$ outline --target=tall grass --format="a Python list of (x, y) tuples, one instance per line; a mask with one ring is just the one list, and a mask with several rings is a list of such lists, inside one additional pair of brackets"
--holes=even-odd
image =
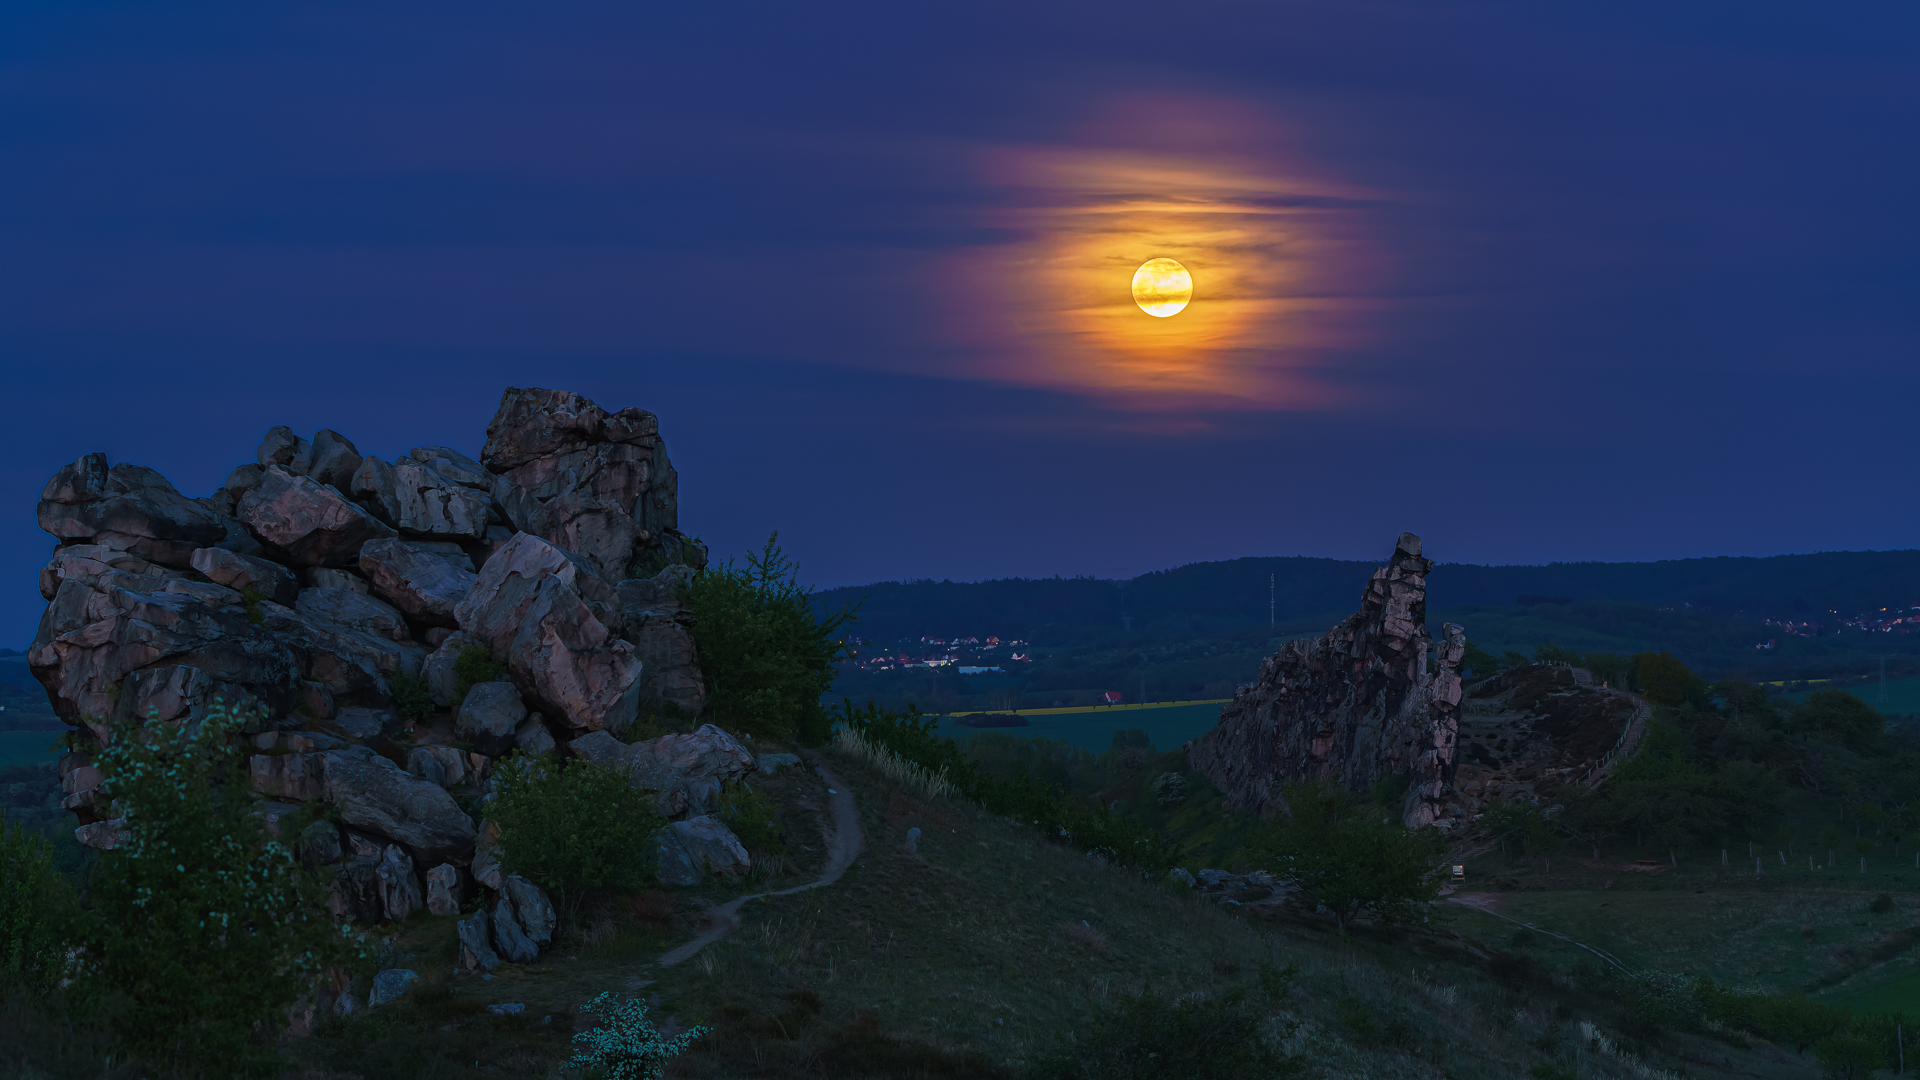
[(834, 744), (839, 751), (868, 762), (891, 781), (919, 792), (930, 799), (951, 800), (961, 793), (949, 778), (945, 768), (934, 771), (907, 760), (888, 749), (870, 742), (850, 728), (842, 726), (835, 731)]

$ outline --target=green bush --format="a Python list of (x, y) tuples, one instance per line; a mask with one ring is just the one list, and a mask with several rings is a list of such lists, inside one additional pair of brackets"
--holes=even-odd
[(458, 706), (472, 686), (483, 683), (504, 680), (509, 670), (504, 662), (496, 661), (487, 647), (479, 644), (462, 645), (453, 665), (455, 678), (454, 705)]
[(825, 742), (834, 723), (820, 699), (831, 688), (836, 662), (848, 653), (839, 633), (857, 618), (854, 606), (823, 617), (816, 609), (811, 589), (796, 582), (797, 567), (780, 552), (775, 532), (760, 552), (748, 554), (743, 568), (731, 562), (698, 570), (684, 596), (694, 620), (692, 634), (707, 690), (706, 707), (714, 718), (759, 737), (790, 738), (810, 746)]
[(785, 845), (775, 822), (775, 810), (771, 801), (763, 794), (742, 782), (728, 783), (717, 800), (717, 815), (750, 851), (784, 853)]
[(1264, 828), (1249, 846), (1252, 857), (1333, 913), (1343, 930), (1354, 917), (1364, 913), (1381, 922), (1420, 921), (1439, 888), (1438, 868), (1444, 845), (1435, 829), (1406, 830), (1393, 813), (1360, 801), (1331, 783), (1300, 782), (1288, 786), (1283, 794), (1290, 813)]
[[(300, 870), (289, 846), (272, 837), (254, 810), (239, 751), (228, 738), (259, 718), (255, 712), (220, 704), (199, 724), (125, 721), (115, 724), (110, 742), (95, 759), (103, 775), (101, 794), (117, 804), (125, 820), (119, 845), (101, 855), (90, 889), (92, 914), (82, 938), (88, 960), (82, 992), (109, 1006), (122, 1049), (166, 1073), (207, 1077), (248, 1075), (265, 1067), (272, 1041), (256, 1038), (256, 1029), (272, 1031), (285, 1021), (286, 1008), (311, 988), (320, 970), (341, 956), (342, 946), (311, 877)], [(280, 828), (298, 830), (300, 823), (283, 821)]]
[(1275, 1001), (1256, 1005), (1244, 989), (1167, 999), (1148, 988), (1137, 994), (1122, 994), (1110, 1005), (1097, 1009), (1094, 1017), (1069, 1044), (1035, 1063), (1025, 1074), (1026, 1080), (1190, 1080), (1199, 1076), (1219, 1080), (1268, 1080), (1301, 1075), (1306, 1063), (1285, 1053), (1280, 1045), (1294, 1031), (1294, 1022), (1274, 1012)]
[(0, 824), (0, 990), (21, 989), (38, 996), (52, 993), (66, 973), (65, 945), (77, 911), (71, 888), (53, 867), (51, 841), (28, 830), (24, 825)]
[(424, 679), (403, 670), (396, 670), (388, 676), (388, 682), (398, 714), (409, 723), (420, 723), (430, 718), (435, 708), (430, 689)]
[(523, 876), (550, 893), (559, 911), (571, 919), (588, 892), (599, 889), (626, 890), (653, 880), (652, 839), (665, 822), (655, 812), (653, 794), (631, 783), (624, 772), (580, 760), (563, 761), (552, 757), (533, 758), (517, 753), (499, 762), (494, 775), (494, 798), (486, 805), (485, 816), (498, 827), (502, 867), (506, 872)]

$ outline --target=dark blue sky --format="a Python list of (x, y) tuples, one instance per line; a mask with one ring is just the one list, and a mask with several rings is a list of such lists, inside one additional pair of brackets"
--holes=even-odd
[[(56, 466), (94, 449), (161, 469), (189, 494), (205, 494), (276, 424), (338, 428), (371, 453), (442, 442), (474, 453), (504, 384), (554, 385), (657, 412), (682, 475), (683, 524), (726, 553), (778, 529), (812, 581), (1138, 572), (1195, 560), (1268, 553), (1383, 558), (1400, 529), (1415, 529), (1442, 560), (1528, 562), (1913, 547), (1912, 438), (1920, 330), (1920, 9), (1910, 4), (1418, 3), (494, 5), (8, 4), (0, 16), (0, 642), (24, 644), (40, 609), (33, 576), (51, 544), (33, 525), (34, 496)], [(1153, 256), (1181, 257), (1195, 272), (1196, 302), (1173, 320), (1149, 320), (1126, 297), (1129, 268)]]

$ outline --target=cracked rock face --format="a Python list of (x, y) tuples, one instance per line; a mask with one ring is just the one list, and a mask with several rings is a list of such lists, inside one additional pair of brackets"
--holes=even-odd
[(1419, 537), (1403, 533), (1387, 565), (1375, 571), (1364, 590), (1361, 609), (1319, 638), (1288, 642), (1263, 663), (1257, 680), (1239, 689), (1212, 731), (1189, 746), (1190, 762), (1226, 793), (1230, 807), (1264, 814), (1282, 810), (1282, 788), (1295, 781), (1326, 778), (1355, 793), (1367, 791), (1383, 777), (1406, 776), (1410, 783), (1402, 817), (1409, 828), (1434, 824), (1452, 787), (1461, 689), (1459, 671), (1466, 644), (1464, 628), (1447, 623), (1437, 647), (1425, 627), (1425, 577), (1433, 564), (1422, 556)]
[[(691, 564), (702, 565), (705, 551), (677, 532), (677, 482), (654, 416), (636, 408), (610, 412), (569, 391), (508, 388), (477, 460), (447, 446), (418, 446), (393, 461), (361, 454), (345, 435), (323, 428), (308, 439), (283, 426), (270, 429), (255, 452), (206, 498), (186, 498), (156, 471), (93, 453), (55, 471), (35, 509), (56, 546), (37, 583), (47, 604), (28, 659), (77, 741), (60, 766), (82, 844), (108, 848), (121, 840), (124, 824), (98, 799), (94, 754), (119, 723), (198, 722), (220, 702), (262, 713), (245, 731), (248, 782), (264, 819), (276, 824), (311, 802), (328, 812), (300, 841), (301, 859), (332, 874), (331, 909), (342, 918), (398, 918), (419, 907), (457, 911), (463, 872), (498, 894), (503, 876), (465, 806), (484, 793), (493, 758), (519, 748), (534, 754), (629, 724), (643, 695), (698, 713), (705, 693), (676, 589)], [(652, 767), (682, 801), (710, 802), (714, 774), (740, 765), (687, 752)], [(551, 936), (550, 905), (523, 883), (512, 896), (494, 898), (535, 946)], [(505, 668), (504, 676), (469, 687), (455, 666), (477, 646)], [(655, 576), (628, 581), (635, 566)]]

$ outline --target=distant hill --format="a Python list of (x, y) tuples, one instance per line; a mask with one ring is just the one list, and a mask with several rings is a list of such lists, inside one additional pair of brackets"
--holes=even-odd
[[(1085, 643), (1122, 637), (1185, 637), (1267, 627), (1269, 574), (1273, 576), (1273, 624), (1281, 631), (1321, 628), (1355, 609), (1366, 580), (1379, 562), (1289, 557), (1251, 557), (1227, 561), (1197, 563), (1121, 581), (1089, 578), (1005, 579), (968, 583), (945, 581), (886, 582), (821, 591), (819, 599), (831, 608), (864, 598), (858, 634), (880, 642), (924, 635), (946, 637), (995, 635), (1055, 644)], [(1834, 616), (1920, 604), (1920, 550), (1881, 552), (1840, 552), (1755, 558), (1719, 557), (1639, 563), (1558, 563), (1539, 566), (1488, 566), (1443, 562), (1429, 575), (1430, 611), (1608, 601), (1676, 608), (1757, 623), (1763, 618), (1836, 621)]]

